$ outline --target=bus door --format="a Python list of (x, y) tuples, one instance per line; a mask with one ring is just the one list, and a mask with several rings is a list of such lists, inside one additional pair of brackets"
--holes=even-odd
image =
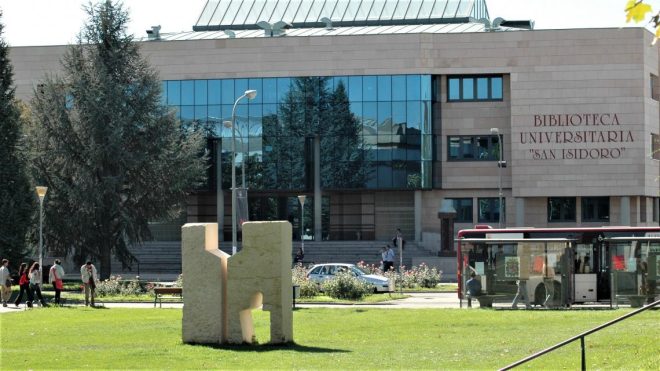
[(575, 303), (592, 302), (598, 301), (598, 273), (594, 270), (595, 262), (596, 262), (594, 245), (590, 243), (578, 243), (575, 247), (574, 265), (573, 269), (574, 273), (574, 290), (573, 297)]
[(596, 248), (594, 251), (595, 255), (593, 260), (594, 264), (590, 267), (595, 274), (596, 272), (597, 288), (597, 300), (601, 301), (604, 300), (611, 300), (611, 269), (609, 255), (609, 243), (599, 239), (599, 240), (596, 244)]

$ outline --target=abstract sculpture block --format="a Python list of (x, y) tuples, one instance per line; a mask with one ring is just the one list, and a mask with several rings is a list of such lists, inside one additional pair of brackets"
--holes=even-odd
[(252, 343), (255, 339), (251, 310), (261, 308), (270, 312), (270, 343), (283, 343), (293, 341), (292, 305), (291, 248), (292, 231), (291, 224), (285, 221), (270, 222), (249, 222), (243, 224), (243, 247), (237, 254), (230, 256), (217, 249), (217, 223), (186, 224), (182, 228), (182, 259), (184, 282), (183, 341), (187, 343), (226, 344)]

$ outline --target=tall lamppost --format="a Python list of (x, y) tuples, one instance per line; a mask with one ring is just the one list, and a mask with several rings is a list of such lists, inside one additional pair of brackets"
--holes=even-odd
[(301, 206), (301, 217), (300, 221), (301, 229), (301, 235), (300, 233), (301, 239), (301, 247), (303, 254), (304, 252), (304, 204), (306, 199), (306, 195), (299, 195), (298, 198), (299, 201)]
[(498, 144), (499, 148), (498, 159), (497, 165), (499, 169), (499, 191), (498, 195), (499, 205), (499, 213), (498, 228), (501, 228), (503, 223), (503, 217), (504, 211), (502, 185), (502, 168), (506, 166), (506, 161), (503, 160), (503, 134), (501, 134), (499, 128), (490, 128), (491, 134), (498, 136)]
[[(224, 124), (227, 128), (231, 127), (232, 131), (232, 162), (231, 166), (232, 174), (231, 178), (232, 182), (232, 250), (232, 254), (236, 254), (237, 250), (237, 243), (236, 200), (236, 182), (235, 163), (236, 159), (235, 134), (236, 121), (235, 116), (236, 107), (240, 100), (246, 97), (251, 100), (255, 98), (257, 94), (257, 90), (246, 90), (244, 94), (237, 98), (233, 106), (232, 113), (232, 117), (231, 121), (224, 121)], [(243, 187), (245, 187), (245, 183), (244, 162), (242, 168), (243, 176)]]
[(44, 186), (36, 186), (36, 192), (39, 198), (40, 208), (40, 213), (39, 236), (39, 267), (43, 270), (43, 239), (42, 233), (43, 225), (43, 202), (47, 192), (48, 187)]

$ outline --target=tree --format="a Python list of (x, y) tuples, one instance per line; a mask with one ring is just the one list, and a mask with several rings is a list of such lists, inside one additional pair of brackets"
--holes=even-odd
[(0, 245), (1, 257), (9, 259), (12, 265), (17, 265), (26, 254), (26, 236), (31, 224), (31, 218), (33, 214), (35, 193), (31, 188), (26, 171), (26, 164), (24, 160), (21, 147), (22, 143), (21, 120), (20, 114), (15, 97), (13, 83), (13, 70), (8, 58), (8, 47), (2, 36), (4, 25), (0, 22), (0, 183)]
[[(648, 13), (653, 14), (653, 10), (651, 6), (647, 4), (642, 0), (628, 0), (626, 4), (625, 10), (626, 14), (626, 22), (633, 20), (637, 23), (645, 20)], [(649, 23), (652, 24), (655, 30), (654, 34), (655, 36), (653, 43), (654, 44), (660, 36), (660, 11), (658, 11), (650, 18)]]
[(180, 215), (187, 190), (191, 190), (204, 181), (206, 159), (202, 154), (204, 143), (203, 132), (181, 124), (170, 110), (160, 104), (161, 85), (157, 74), (140, 55), (139, 47), (126, 32), (129, 16), (120, 3), (108, 0), (85, 7), (88, 17), (75, 45), (68, 47), (63, 58), (63, 76), (46, 76), (32, 102), (34, 114), (29, 133), (35, 178), (49, 187), (45, 212), (45, 234), (49, 248), (63, 254), (72, 254), (79, 264), (89, 257), (100, 260), (101, 277), (108, 277), (113, 253), (124, 266), (130, 266), (134, 260), (128, 246), (139, 245), (150, 237), (148, 221), (172, 219)]

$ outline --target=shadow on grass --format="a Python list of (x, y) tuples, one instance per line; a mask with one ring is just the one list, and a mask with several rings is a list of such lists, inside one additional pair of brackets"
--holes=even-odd
[(301, 345), (293, 342), (292, 343), (282, 344), (260, 344), (254, 345), (250, 344), (228, 345), (206, 344), (183, 344), (198, 347), (202, 347), (221, 350), (229, 350), (239, 352), (265, 352), (286, 350), (304, 353), (350, 353), (350, 350), (327, 348)]

